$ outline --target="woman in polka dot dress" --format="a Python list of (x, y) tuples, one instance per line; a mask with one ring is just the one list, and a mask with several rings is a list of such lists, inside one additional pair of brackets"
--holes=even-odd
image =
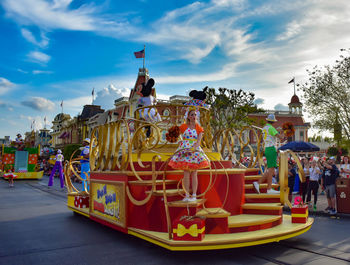
[[(183, 136), (183, 141), (181, 141), (179, 146), (174, 156), (170, 160), (169, 164), (172, 168), (184, 170), (184, 186), (186, 193), (186, 197), (182, 200), (191, 202), (196, 201), (196, 195), (198, 184), (197, 170), (203, 168), (209, 167), (209, 159), (205, 154), (200, 146), (201, 141), (203, 134), (203, 129), (197, 122), (197, 116), (196, 111), (193, 107), (189, 112), (186, 119), (186, 123), (180, 126), (180, 131)], [(193, 193), (191, 198), (188, 193), (190, 185), (190, 175), (192, 179), (192, 189)]]

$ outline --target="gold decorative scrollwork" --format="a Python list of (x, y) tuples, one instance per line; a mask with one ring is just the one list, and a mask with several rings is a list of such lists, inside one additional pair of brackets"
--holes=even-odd
[(305, 182), (305, 173), (301, 163), (298, 157), (293, 151), (289, 150), (284, 150), (286, 151), (280, 151), (280, 164), (279, 169), (280, 191), (280, 200), (282, 204), (287, 204), (290, 208), (292, 207), (291, 203), (288, 198), (289, 191), (288, 184), (288, 154), (291, 155), (297, 164), (298, 169), (298, 173), (301, 183)]

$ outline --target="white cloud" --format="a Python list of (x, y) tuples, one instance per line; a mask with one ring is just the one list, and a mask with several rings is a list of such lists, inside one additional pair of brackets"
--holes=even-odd
[[(26, 128), (27, 126), (27, 131), (30, 131), (30, 129), (39, 130), (43, 128), (44, 128), (44, 118), (41, 116), (33, 116), (20, 114), (19, 117), (22, 121), (23, 120), (27, 121)], [(49, 128), (48, 123), (47, 124), (47, 128)]]
[(274, 110), (278, 110), (287, 111), (289, 110), (289, 107), (280, 103), (279, 103), (274, 106)]
[(39, 74), (53, 74), (53, 71), (38, 70), (33, 70), (32, 72), (34, 75)]
[(13, 111), (13, 109), (10, 104), (4, 102), (0, 100), (0, 109), (3, 108), (7, 109), (9, 111)]
[[(73, 114), (70, 116), (73, 116), (82, 111), (84, 105), (91, 104), (92, 98), (91, 96), (83, 96), (81, 97), (71, 98), (67, 100), (63, 100), (63, 112), (65, 113), (69, 113)], [(59, 106), (61, 102), (61, 101), (56, 105)]]
[(47, 63), (51, 58), (50, 56), (44, 53), (37, 51), (33, 51), (28, 54), (28, 58), (29, 58), (34, 61), (36, 62), (43, 63)]
[(37, 40), (34, 36), (32, 32), (24, 28), (22, 28), (21, 31), (23, 37), (28, 41), (39, 47), (43, 48), (47, 47), (48, 43), (49, 43), (49, 39), (46, 37), (44, 33), (40, 33), (41, 41), (37, 41)]
[(54, 109), (55, 105), (51, 100), (43, 98), (44, 97), (32, 97), (31, 99), (24, 101), (21, 102), (22, 104), (23, 105), (31, 108), (36, 110), (43, 111), (51, 111)]
[(73, 9), (69, 6), (72, 1), (68, 0), (57, 0), (53, 1), (37, 0), (4, 0), (2, 4), (6, 12), (6, 15), (12, 18), (22, 25), (35, 25), (46, 30), (60, 29), (69, 30), (92, 31), (96, 31), (100, 30), (102, 32), (109, 30), (113, 32), (113, 34), (132, 31), (129, 23), (120, 22), (116, 22), (112, 20), (108, 20), (98, 16), (100, 9), (92, 4), (84, 4), (77, 8)]
[(18, 68), (17, 71), (21, 73), (28, 74), (28, 71), (26, 71), (22, 69)]
[(264, 99), (262, 98), (257, 98), (254, 100), (254, 104), (258, 105), (262, 105), (264, 103)]
[(97, 92), (97, 96), (94, 102), (95, 105), (99, 105), (103, 108), (106, 109), (110, 109), (114, 107), (114, 100), (115, 100), (121, 97), (128, 97), (130, 93), (130, 89), (128, 88), (119, 88), (115, 87), (112, 83), (109, 86)]
[(15, 86), (16, 85), (5, 78), (1, 77), (0, 78), (0, 95), (4, 94), (10, 90), (11, 88)]

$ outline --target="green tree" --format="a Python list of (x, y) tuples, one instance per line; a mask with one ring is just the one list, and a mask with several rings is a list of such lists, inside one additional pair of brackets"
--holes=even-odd
[(239, 128), (245, 125), (252, 123), (252, 119), (248, 118), (248, 114), (251, 113), (264, 112), (264, 110), (258, 108), (256, 104), (254, 104), (255, 94), (251, 92), (246, 92), (242, 90), (235, 90), (224, 88), (220, 88), (217, 90), (214, 88), (205, 87), (204, 90), (207, 96), (207, 102), (211, 107), (211, 116), (213, 117), (211, 120), (211, 125), (214, 132), (226, 128)]
[(70, 159), (72, 154), (73, 154), (74, 151), (75, 153), (75, 154), (73, 158), (75, 158), (79, 156), (80, 154), (79, 150), (77, 151), (75, 151), (81, 147), (81, 145), (79, 144), (67, 144), (69, 145), (65, 145), (63, 152), (63, 153), (65, 160), (69, 160)]
[(310, 113), (314, 123), (314, 127), (335, 132), (334, 138), (339, 142), (342, 137), (350, 140), (350, 56), (350, 49), (341, 49), (340, 59), (336, 61), (334, 66), (327, 65), (322, 67), (316, 66), (311, 70), (307, 70), (309, 77), (308, 81), (303, 84), (297, 84), (303, 93), (303, 97), (305, 101), (306, 110)]

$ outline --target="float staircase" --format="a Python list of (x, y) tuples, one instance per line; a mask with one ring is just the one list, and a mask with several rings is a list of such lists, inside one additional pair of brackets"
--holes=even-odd
[[(206, 218), (206, 234), (213, 234), (232, 233), (247, 232), (268, 229), (280, 225), (283, 221), (282, 209), (283, 207), (280, 202), (280, 194), (267, 194), (267, 184), (260, 184), (260, 194), (257, 194), (252, 183), (260, 178), (260, 175), (257, 175), (257, 171), (247, 170), (245, 174), (245, 181), (244, 190), (245, 188), (244, 202), (242, 205), (240, 214), (233, 215), (229, 212), (222, 208), (205, 208), (206, 199), (201, 198), (193, 202), (186, 202), (182, 201), (184, 194), (184, 190), (178, 188), (178, 180), (168, 179), (165, 180), (165, 190), (163, 190), (163, 180), (156, 180), (154, 185), (151, 191), (152, 180), (138, 181), (129, 181), (127, 185), (134, 186), (139, 186), (148, 187), (148, 191), (144, 191), (147, 195), (152, 192), (153, 199), (162, 201), (163, 205), (166, 203), (166, 207), (170, 213), (171, 221), (175, 218), (174, 211), (177, 215), (187, 215), (185, 214), (200, 216)], [(179, 172), (169, 171), (167, 177)], [(278, 185), (274, 183), (273, 188), (278, 189)], [(164, 202), (164, 193), (165, 191), (166, 202)], [(201, 171), (199, 171), (199, 181), (200, 179)], [(161, 175), (159, 171), (156, 175)], [(178, 211), (173, 209), (178, 207)]]

